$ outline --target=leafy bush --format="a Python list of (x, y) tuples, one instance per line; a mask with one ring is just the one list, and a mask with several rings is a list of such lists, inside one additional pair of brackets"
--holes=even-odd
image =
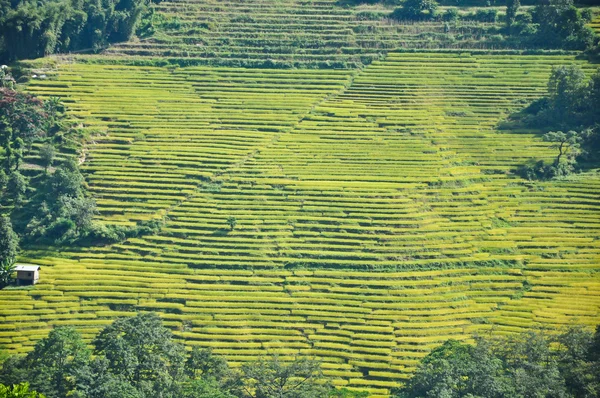
[(534, 162), (525, 165), (518, 169), (517, 173), (526, 179), (547, 179), (567, 175), (573, 171), (582, 163), (597, 163), (600, 159), (600, 116), (597, 111), (600, 106), (600, 70), (589, 80), (579, 66), (572, 65), (553, 68), (548, 84), (548, 96), (533, 102), (519, 115), (523, 123), (530, 127), (548, 131), (543, 137), (544, 141), (549, 142), (550, 147), (558, 151), (556, 159), (552, 164), (546, 164), (542, 161)]
[(406, 0), (401, 7), (398, 8), (391, 14), (391, 18), (398, 20), (418, 20), (431, 19), (435, 17), (438, 6), (438, 3), (434, 0)]

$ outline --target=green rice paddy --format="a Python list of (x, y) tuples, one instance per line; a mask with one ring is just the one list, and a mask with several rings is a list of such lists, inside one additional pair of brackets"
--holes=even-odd
[[(422, 357), (446, 339), (470, 340), (477, 334), (509, 334), (539, 327), (555, 328), (575, 322), (592, 326), (600, 321), (600, 174), (593, 169), (558, 181), (534, 182), (521, 179), (512, 172), (530, 159), (552, 159), (555, 155), (537, 132), (505, 124), (506, 116), (546, 93), (546, 83), (552, 67), (577, 63), (590, 73), (597, 67), (569, 55), (484, 55), (471, 52), (393, 52), (361, 69), (287, 69), (212, 67), (150, 67), (112, 61), (138, 59), (138, 44), (128, 42), (100, 55), (61, 59), (45, 80), (31, 80), (27, 90), (42, 97), (61, 96), (72, 116), (93, 131), (81, 160), (91, 194), (97, 199), (101, 223), (127, 225), (160, 218), (166, 222), (160, 233), (105, 247), (47, 249), (27, 252), (22, 259), (42, 264), (41, 282), (33, 288), (0, 290), (0, 344), (13, 352), (26, 352), (54, 326), (74, 326), (89, 339), (116, 317), (134, 315), (135, 311), (156, 311), (188, 346), (212, 347), (234, 366), (271, 352), (288, 359), (298, 354), (316, 356), (337, 385), (368, 390), (372, 397), (387, 397), (390, 389), (409, 377)], [(214, 2), (162, 2), (160, 7), (196, 21), (195, 12), (223, 10)], [(297, 11), (317, 12), (325, 2), (314, 2), (305, 10), (305, 2), (297, 2)], [(278, 3), (274, 1), (260, 21), (270, 24)], [(350, 19), (341, 12), (326, 17), (338, 22)], [(232, 230), (226, 221), (230, 216), (238, 221)]]

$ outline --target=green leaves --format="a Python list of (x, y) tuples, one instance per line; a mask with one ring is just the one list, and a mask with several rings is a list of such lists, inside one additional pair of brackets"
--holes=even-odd
[(3, 398), (46, 398), (45, 396), (39, 393), (32, 391), (30, 391), (28, 382), (15, 385), (11, 386), (5, 386), (0, 383), (0, 397)]
[(88, 0), (80, 2), (62, 1), (52, 1), (30, 2), (25, 0), (9, 3), (10, 7), (5, 14), (0, 15), (0, 56), (10, 61), (21, 59), (42, 57), (53, 53), (91, 49), (98, 50), (112, 42), (128, 40), (132, 35), (148, 2), (144, 0), (114, 0), (99, 2)]
[(557, 131), (555, 132), (549, 132), (542, 137), (544, 141), (552, 143), (551, 148), (558, 149), (559, 153), (555, 161), (555, 166), (560, 166), (561, 162), (561, 159), (565, 159), (569, 163), (575, 162), (575, 157), (580, 154), (581, 144), (583, 140), (582, 136), (579, 132), (571, 131), (565, 133), (561, 131)]
[(14, 262), (15, 263), (18, 250), (18, 244), (19, 242), (18, 237), (12, 228), (12, 225), (9, 218), (5, 216), (0, 216), (0, 287), (6, 286), (10, 281), (15, 268)]
[[(456, 341), (450, 340), (432, 351), (422, 362), (414, 375), (403, 388), (398, 389), (395, 393), (398, 398), (444, 397), (449, 398), (469, 397), (494, 398), (550, 398), (597, 397), (600, 393), (600, 373), (596, 373), (600, 365), (600, 358), (593, 355), (594, 338), (590, 332), (579, 327), (573, 327), (558, 335), (546, 335), (542, 333), (526, 333), (508, 338), (492, 339), (477, 338), (475, 345), (466, 344)], [(596, 336), (600, 336), (600, 328), (596, 331)]]
[(438, 7), (437, 1), (433, 0), (406, 0), (401, 7), (395, 10), (392, 15), (392, 18), (403, 20), (401, 19), (414, 20), (429, 19), (434, 17)]
[(237, 224), (237, 220), (236, 217), (232, 216), (229, 216), (227, 219), (227, 224), (229, 225), (231, 232), (235, 228)]
[(148, 388), (148, 383), (161, 390), (168, 389), (173, 379), (180, 378), (183, 372), (183, 364), (185, 360), (185, 352), (182, 345), (173, 341), (171, 331), (163, 326), (159, 317), (153, 313), (144, 313), (128, 319), (123, 318), (117, 320), (111, 325), (105, 328), (94, 340), (95, 354), (104, 356), (108, 361), (112, 373), (120, 375), (135, 387)]
[(38, 342), (32, 352), (25, 357), (24, 363), (28, 370), (31, 384), (37, 391), (41, 391), (50, 398), (68, 396), (68, 393), (76, 389), (77, 379), (76, 375), (86, 367), (90, 360), (90, 352), (80, 335), (74, 328), (59, 328), (51, 331), (48, 337)]
[(318, 361), (302, 357), (296, 358), (292, 363), (285, 363), (275, 356), (271, 358), (261, 358), (255, 362), (243, 365), (241, 377), (244, 392), (246, 397), (259, 398), (304, 398), (325, 397), (333, 387), (322, 383), (323, 375)]

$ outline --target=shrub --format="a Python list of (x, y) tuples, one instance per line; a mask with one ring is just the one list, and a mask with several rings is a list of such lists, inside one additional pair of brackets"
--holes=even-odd
[(454, 22), (458, 20), (459, 16), (458, 10), (455, 8), (450, 8), (443, 14), (442, 19), (445, 21), (450, 22)]
[(478, 21), (483, 22), (495, 23), (497, 20), (498, 13), (496, 9), (478, 9), (475, 15), (475, 19)]
[(435, 17), (438, 6), (438, 3), (434, 0), (406, 0), (402, 7), (396, 8), (390, 17), (397, 20), (416, 20), (431, 19)]

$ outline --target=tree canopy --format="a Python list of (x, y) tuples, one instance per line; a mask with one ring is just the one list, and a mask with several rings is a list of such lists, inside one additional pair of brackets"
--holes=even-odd
[(424, 358), (414, 375), (403, 387), (395, 390), (395, 398), (432, 398), (437, 397), (454, 398), (462, 397), (483, 398), (588, 398), (600, 396), (600, 359), (598, 348), (600, 340), (600, 326), (594, 334), (580, 327), (572, 327), (559, 334), (549, 334), (541, 332), (532, 332), (506, 338), (493, 338), (489, 339), (478, 337), (473, 345), (450, 340), (434, 350)]
[(15, 356), (6, 359), (0, 371), (0, 383), (8, 385), (28, 382), (34, 390), (44, 394), (48, 398), (290, 398), (314, 398), (318, 397), (361, 398), (367, 397), (364, 393), (335, 389), (321, 372), (320, 363), (312, 359), (301, 357), (285, 362), (276, 357), (265, 357), (243, 366), (240, 372), (230, 369), (224, 359), (213, 354), (210, 349), (195, 348), (188, 354), (182, 344), (175, 340), (171, 331), (163, 326), (160, 318), (155, 313), (140, 313), (135, 316), (118, 319), (99, 333), (92, 343), (92, 351), (86, 346), (78, 332), (71, 328), (58, 328), (51, 331), (48, 337), (37, 343), (33, 351), (23, 357)]
[(567, 175), (578, 168), (596, 164), (600, 161), (600, 104), (600, 70), (589, 79), (578, 65), (554, 67), (548, 82), (548, 95), (534, 102), (522, 112), (514, 117), (529, 127), (543, 130), (543, 140), (549, 143), (549, 147), (557, 151), (555, 160), (549, 165), (540, 160), (524, 166), (518, 171), (522, 176), (531, 179), (545, 179)]
[(81, 1), (61, 0), (45, 0), (41, 1), (23, 0), (1, 0), (0, 5), (0, 58), (10, 61), (21, 59), (36, 58), (59, 52), (85, 51), (96, 51), (104, 47), (109, 43), (127, 40), (132, 36), (143, 12), (148, 5), (148, 0), (85, 0)]
[(0, 215), (0, 287), (3, 287), (8, 284), (14, 271), (14, 265), (18, 251), (18, 235), (12, 230), (12, 225), (8, 217)]
[(28, 382), (15, 385), (11, 386), (7, 386), (0, 384), (0, 398), (46, 398), (44, 395), (30, 390)]

